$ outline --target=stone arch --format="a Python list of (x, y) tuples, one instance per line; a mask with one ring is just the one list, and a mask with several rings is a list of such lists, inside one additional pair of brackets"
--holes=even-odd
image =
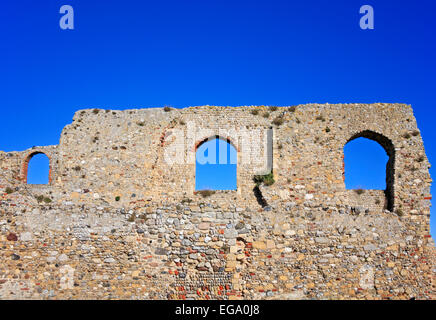
[(36, 155), (39, 154), (43, 154), (48, 158), (49, 162), (48, 185), (49, 183), (49, 186), (52, 182), (52, 160), (49, 154), (41, 150), (33, 150), (27, 154), (24, 159), (22, 164), (21, 175), (21, 179), (20, 179), (23, 183), (27, 184), (28, 168), (29, 163), (32, 158)]
[(200, 146), (208, 141), (215, 139), (219, 139), (228, 143), (235, 148), (236, 151), (239, 152), (238, 146), (234, 143), (230, 137), (223, 137), (219, 135), (212, 135), (208, 137), (200, 140), (195, 144), (194, 151), (196, 152)]
[[(366, 138), (372, 140), (376, 142), (383, 147), (389, 158), (386, 167), (386, 187), (385, 192), (387, 208), (388, 210), (393, 211), (394, 207), (395, 194), (394, 193), (395, 171), (395, 148), (393, 143), (390, 139), (383, 135), (379, 133), (369, 130), (365, 130), (357, 133), (351, 136), (346, 142), (344, 146), (351, 141), (361, 137)], [(345, 180), (345, 165), (343, 162), (343, 176)]]

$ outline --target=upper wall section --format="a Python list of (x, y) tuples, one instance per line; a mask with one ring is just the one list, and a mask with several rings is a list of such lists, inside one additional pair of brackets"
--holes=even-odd
[[(85, 202), (94, 199), (102, 199), (114, 205), (126, 205), (143, 201), (176, 201), (199, 198), (195, 193), (195, 154), (197, 146), (207, 138), (219, 136), (233, 144), (237, 150), (237, 191), (214, 194), (209, 201), (221, 200), (225, 203), (236, 203), (241, 206), (256, 204), (253, 175), (267, 173), (272, 165), (276, 183), (268, 188), (265, 195), (270, 203), (298, 205), (354, 205), (374, 201), (373, 207), (384, 207), (400, 214), (429, 215), (430, 199), (430, 185), (429, 164), (411, 106), (401, 104), (309, 104), (292, 107), (216, 107), (206, 106), (181, 109), (157, 108), (118, 111), (89, 109), (76, 112), (72, 124), (67, 125), (62, 132), (59, 146), (44, 148), (51, 161), (51, 184), (76, 201)], [(387, 182), (386, 199), (377, 200), (381, 192), (370, 192), (360, 198), (346, 190), (344, 180), (343, 148), (347, 142), (361, 136), (375, 140), (383, 146), (390, 157), (387, 169)], [(36, 149), (20, 153), (0, 153), (2, 175), (23, 182), (24, 164), (29, 154)]]
[(148, 109), (117, 111), (93, 110), (83, 110), (75, 114), (73, 123), (67, 126), (62, 133), (59, 149), (60, 169), (56, 183), (70, 189), (89, 189), (101, 195), (110, 193), (110, 200), (120, 197), (121, 202), (147, 198), (160, 199), (181, 199), (193, 196), (195, 187), (195, 158), (196, 148), (206, 139), (219, 136), (233, 144), (238, 152), (237, 191), (230, 194), (234, 197), (245, 198), (243, 190), (251, 187), (249, 197), (252, 198), (252, 175), (267, 171), (270, 162), (265, 146), (268, 140), (268, 132), (272, 126), (271, 119), (252, 115), (249, 108), (196, 107), (183, 109)]

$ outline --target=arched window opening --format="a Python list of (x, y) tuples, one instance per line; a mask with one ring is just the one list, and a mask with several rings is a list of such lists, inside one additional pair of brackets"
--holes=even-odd
[(346, 144), (344, 148), (345, 174), (345, 183), (347, 189), (371, 189), (386, 190), (386, 165), (389, 158), (383, 148), (376, 142), (366, 138), (360, 137)]
[(196, 152), (195, 190), (237, 190), (237, 177), (237, 151), (227, 138), (226, 141), (218, 136), (214, 136), (214, 137), (207, 139), (198, 146)]
[(26, 179), (27, 184), (48, 184), (49, 182), (50, 167), (49, 166), (49, 158), (43, 153), (35, 153), (37, 154), (30, 155), (26, 161), (25, 165), (25, 169)]
[(364, 131), (354, 136), (348, 141), (344, 147), (344, 176), (346, 189), (353, 189), (359, 193), (366, 189), (369, 190), (384, 190), (386, 198), (386, 208), (392, 211), (394, 203), (394, 152), (395, 150), (391, 141), (382, 135), (369, 131)]

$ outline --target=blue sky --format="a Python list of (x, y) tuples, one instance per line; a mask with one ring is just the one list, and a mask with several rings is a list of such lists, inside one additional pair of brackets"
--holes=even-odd
[[(122, 109), (169, 105), (180, 107), (200, 105), (292, 105), (308, 103), (398, 102), (412, 104), (425, 144), (430, 163), (436, 161), (434, 120), (435, 116), (435, 51), (436, 5), (434, 1), (347, 0), (263, 1), (216, 0), (156, 1), (77, 1), (72, 0), (20, 1), (2, 1), (0, 13), (0, 135), (0, 151), (22, 150), (37, 145), (58, 144), (62, 128), (71, 121), (75, 111), (82, 108)], [(75, 14), (75, 30), (62, 30), (59, 26), (59, 8), (66, 3), (74, 7)], [(359, 7), (365, 4), (373, 5), (375, 13), (375, 30), (359, 29)]]
[(221, 139), (213, 139), (205, 142), (198, 147), (196, 153), (196, 170), (195, 174), (196, 190), (236, 190), (237, 184), (236, 175), (237, 177), (237, 153), (235, 148), (229, 143)]
[(346, 189), (374, 189), (385, 190), (386, 186), (386, 165), (389, 159), (389, 158), (385, 150), (377, 142), (364, 138), (358, 138), (349, 142), (344, 146), (345, 178)]
[(28, 165), (27, 182), (29, 184), (48, 184), (49, 180), (49, 160), (47, 156), (43, 154), (35, 154), (30, 160)]

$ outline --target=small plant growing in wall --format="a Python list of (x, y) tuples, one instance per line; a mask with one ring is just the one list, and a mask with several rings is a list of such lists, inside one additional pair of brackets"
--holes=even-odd
[(46, 204), (47, 202), (47, 204), (53, 202), (51, 201), (53, 200), (48, 197), (44, 197), (43, 200)]
[(198, 192), (203, 198), (209, 197), (215, 193), (215, 191), (211, 190), (202, 190)]
[(166, 112), (169, 112), (173, 109), (169, 106), (166, 106), (162, 109)]
[(277, 110), (279, 108), (276, 106), (270, 106), (269, 109), (272, 113), (273, 112)]
[(42, 195), (39, 195), (35, 197), (39, 204), (41, 202), (47, 203), (47, 204), (52, 202), (52, 200), (48, 197), (46, 197)]
[(418, 130), (414, 130), (412, 133), (413, 136), (418, 136), (419, 135), (419, 131)]
[(98, 109), (93, 109), (92, 113), (93, 111), (93, 114), (98, 114), (100, 110)]
[(296, 106), (292, 106), (288, 108), (288, 111), (292, 113), (294, 113), (296, 110)]
[(252, 109), (251, 112), (252, 115), (258, 115), (259, 114), (259, 110), (257, 109)]
[(412, 138), (411, 137), (411, 135), (409, 133), (405, 133), (401, 136), (406, 139)]
[(115, 202), (116, 200), (117, 202), (120, 201), (120, 196), (116, 196), (115, 198)]
[(360, 195), (366, 192), (365, 191), (365, 190), (360, 188), (358, 189), (356, 189), (354, 190), (356, 194)]
[(325, 130), (326, 133), (328, 133), (332, 130), (328, 127), (326, 127)]
[(273, 124), (277, 126), (279, 126), (283, 124), (284, 122), (284, 121), (283, 117), (279, 116), (280, 117), (277, 117), (273, 120)]
[(264, 114), (263, 112), (263, 117), (265, 118), (269, 118), (270, 115), (269, 112), (265, 112)]
[(136, 122), (137, 125), (142, 127), (143, 125), (144, 127), (145, 123), (144, 121), (140, 121)]
[(12, 188), (8, 187), (5, 189), (5, 192), (8, 194), (12, 194), (14, 191)]
[(395, 213), (400, 217), (402, 217), (404, 214), (403, 210), (400, 208), (399, 208), (395, 210)]
[(269, 173), (265, 175), (255, 175), (253, 179), (253, 180), (256, 184), (256, 186), (260, 186), (262, 184), (269, 186), (275, 183), (274, 177), (272, 172)]

